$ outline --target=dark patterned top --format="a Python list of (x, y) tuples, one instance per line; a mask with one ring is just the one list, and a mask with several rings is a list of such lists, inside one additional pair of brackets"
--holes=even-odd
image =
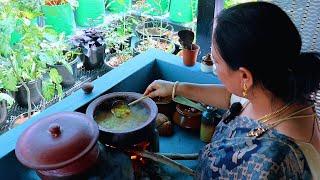
[(244, 117), (239, 116), (227, 124), (221, 121), (217, 127), (211, 143), (205, 146), (203, 150), (200, 151), (199, 161), (199, 165), (197, 169), (197, 179), (280, 179), (310, 179), (312, 178), (310, 170), (306, 160), (302, 152), (292, 139), (278, 132), (274, 129), (271, 129), (258, 138), (252, 137), (248, 137), (247, 134), (251, 129), (262, 127), (263, 125), (257, 121)]

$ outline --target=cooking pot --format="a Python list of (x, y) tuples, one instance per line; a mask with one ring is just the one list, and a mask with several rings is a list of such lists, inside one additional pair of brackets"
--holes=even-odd
[(94, 121), (82, 113), (74, 112), (61, 112), (43, 118), (29, 127), (19, 138), (16, 147), (15, 151), (17, 159), (24, 165), (37, 171), (38, 175), (43, 179), (56, 179), (72, 177), (84, 173), (97, 162), (100, 151), (97, 141), (99, 134), (98, 126)]
[(198, 110), (194, 108), (180, 104), (177, 104), (176, 107), (176, 111), (174, 112), (173, 119), (174, 123), (182, 127), (187, 129), (196, 130), (200, 129), (200, 123), (201, 115), (201, 111)]
[[(113, 131), (115, 130), (105, 128), (99, 125), (100, 134), (99, 137), (99, 141), (106, 144), (118, 147), (130, 147), (133, 145), (140, 143), (144, 141), (153, 142), (157, 135), (157, 133), (155, 130), (155, 123), (156, 117), (158, 113), (158, 109), (157, 106), (153, 100), (149, 98), (147, 98), (139, 102), (139, 105), (142, 105), (147, 111), (148, 117), (146, 121), (138, 127), (121, 131)], [(86, 113), (89, 117), (93, 119), (99, 112), (106, 111), (110, 111), (113, 103), (118, 100), (123, 100), (127, 104), (133, 101), (142, 97), (142, 94), (131, 92), (115, 92), (113, 93), (107, 94), (100, 97), (90, 103), (86, 111)]]

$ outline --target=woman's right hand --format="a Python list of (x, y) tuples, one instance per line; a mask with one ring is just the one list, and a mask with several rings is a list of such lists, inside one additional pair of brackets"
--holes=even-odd
[(164, 97), (171, 96), (172, 94), (174, 83), (169, 81), (159, 80), (155, 80), (148, 86), (144, 93), (144, 95), (150, 97), (150, 98), (159, 97)]

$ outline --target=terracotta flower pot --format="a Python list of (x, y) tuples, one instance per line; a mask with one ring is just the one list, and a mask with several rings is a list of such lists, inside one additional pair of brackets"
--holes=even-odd
[(194, 66), (196, 62), (200, 47), (198, 45), (194, 44), (192, 44), (192, 50), (187, 49), (183, 49), (182, 51), (183, 63), (187, 66)]

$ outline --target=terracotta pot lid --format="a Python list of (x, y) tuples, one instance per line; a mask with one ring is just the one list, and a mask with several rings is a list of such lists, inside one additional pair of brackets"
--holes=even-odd
[(19, 161), (26, 166), (38, 170), (48, 170), (61, 168), (77, 160), (82, 157), (92, 149), (97, 142), (99, 132), (98, 125), (92, 120), (84, 114), (75, 112), (61, 112), (63, 113), (58, 113), (45, 117), (32, 125), (20, 136), (16, 145), (15, 153)]

